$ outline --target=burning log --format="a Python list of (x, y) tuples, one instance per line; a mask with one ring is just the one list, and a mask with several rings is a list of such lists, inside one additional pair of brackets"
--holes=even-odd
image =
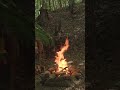
[(66, 67), (62, 69), (61, 72), (62, 72), (68, 68), (69, 67)]
[(73, 61), (69, 61), (68, 64), (71, 65), (73, 64)]
[(55, 72), (56, 70), (56, 68), (54, 67), (49, 68), (48, 70), (51, 74)]
[(55, 73), (56, 77), (63, 76), (67, 73), (64, 72), (55, 72), (54, 75)]
[(45, 71), (45, 67), (41, 65), (36, 65), (35, 68), (35, 74), (37, 75), (44, 72)]
[(78, 72), (79, 71), (75, 66), (71, 65), (68, 67), (69, 74), (72, 75), (76, 75)]

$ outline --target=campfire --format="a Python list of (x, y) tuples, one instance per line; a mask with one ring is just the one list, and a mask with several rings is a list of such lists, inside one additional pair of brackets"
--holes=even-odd
[(61, 46), (61, 50), (57, 52), (57, 55), (55, 57), (55, 63), (57, 64), (57, 68), (56, 72), (66, 72), (64, 73), (68, 74), (68, 63), (64, 57), (64, 52), (67, 51), (67, 50), (69, 46), (69, 44), (68, 37), (65, 42), (65, 44), (62, 48)]
[(67, 37), (65, 43), (60, 49), (60, 51), (56, 52), (55, 61), (54, 61), (56, 66), (54, 67), (49, 68), (50, 73), (52, 74), (56, 74), (57, 76), (66, 75), (64, 76), (69, 76), (73, 74), (74, 72), (74, 75), (77, 71), (78, 73), (78, 69), (75, 68), (75, 66), (71, 65), (73, 62), (74, 61), (67, 61), (65, 57), (64, 58), (64, 53), (68, 50), (69, 46), (69, 41)]
[[(73, 88), (80, 86), (80, 83), (82, 83), (81, 80), (83, 80), (84, 77), (82, 73), (81, 72), (82, 68), (81, 70), (81, 66), (83, 67), (84, 64), (82, 64), (82, 65), (78, 63), (78, 64), (77, 66), (74, 62), (76, 61), (70, 61), (70, 60), (65, 58), (65, 55), (64, 55), (67, 50), (68, 50), (70, 45), (69, 46), (69, 41), (67, 37), (63, 46), (62, 45), (60, 49), (57, 53), (56, 51), (55, 60), (54, 58), (52, 66), (47, 67), (49, 68), (44, 68), (43, 72), (41, 73), (40, 74), (40, 81), (41, 85), (45, 86), (46, 87), (58, 87), (71, 88), (71, 89), (68, 90), (73, 90), (72, 88), (75, 87)], [(38, 70), (40, 68), (39, 66)], [(65, 89), (60, 89), (63, 90)]]
[(49, 68), (49, 70), (48, 70), (51, 74), (55, 74), (57, 76), (64, 76), (62, 75), (67, 76), (75, 75), (80, 72), (80, 69), (78, 68), (74, 65), (72, 65), (73, 63), (73, 61), (67, 61), (64, 55), (64, 54), (68, 49), (70, 45), (69, 46), (69, 41), (67, 37), (65, 43), (60, 49), (60, 51), (56, 52), (55, 61), (54, 61), (56, 66)]
[[(73, 87), (75, 83), (75, 79), (76, 79), (76, 82), (78, 79), (78, 82), (81, 76), (81, 73), (80, 68), (76, 67), (78, 66), (73, 65), (73, 61), (67, 61), (64, 55), (64, 53), (68, 50), (69, 46), (69, 41), (67, 37), (65, 43), (60, 49), (60, 51), (56, 52), (55, 61), (54, 59), (55, 65), (50, 67), (48, 70), (41, 74), (42, 81), (42, 85), (43, 84), (46, 86), (55, 86), (53, 85), (57, 86), (70, 87), (72, 85)], [(74, 81), (73, 79), (73, 75), (74, 77), (75, 78)], [(62, 84), (65, 83), (64, 85)]]

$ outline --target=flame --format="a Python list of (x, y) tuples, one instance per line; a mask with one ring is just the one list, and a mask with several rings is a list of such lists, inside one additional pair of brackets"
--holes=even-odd
[(67, 50), (69, 46), (69, 41), (67, 37), (64, 45), (60, 50), (61, 51), (58, 51), (56, 56), (55, 57), (55, 61), (58, 66), (57, 68), (57, 72), (63, 71), (62, 70), (67, 72), (67, 69), (64, 69), (68, 67), (68, 64), (65, 58), (64, 57), (64, 52), (67, 51)]

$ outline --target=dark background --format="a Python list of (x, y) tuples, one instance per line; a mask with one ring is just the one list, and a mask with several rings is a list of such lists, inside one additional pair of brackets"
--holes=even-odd
[(86, 82), (90, 82), (92, 84), (88, 87), (86, 87), (86, 90), (107, 90), (111, 88), (118, 88), (114, 90), (119, 90), (120, 88), (120, 84), (118, 85), (117, 85), (120, 79), (120, 66), (119, 62), (120, 44), (120, 38), (119, 34), (120, 32), (119, 27), (120, 19), (119, 21), (120, 13), (120, 1), (115, 0), (111, 0), (107, 1), (108, 0), (102, 0), (92, 1), (86, 0), (86, 22), (86, 44), (86, 66), (85, 64), (86, 70)]
[[(35, 38), (34, 31), (34, 16), (35, 18), (34, 9), (34, 0), (28, 0), (30, 1), (24, 0), (1, 0), (0, 3), (0, 34), (3, 39), (4, 43), (4, 50), (6, 50), (5, 56), (0, 59), (0, 90), (24, 90), (28, 89), (29, 90), (33, 90), (34, 88), (34, 81), (35, 83), (34, 76), (34, 65), (35, 61), (34, 52), (34, 36)], [(3, 63), (3, 61), (6, 61), (6, 63)]]

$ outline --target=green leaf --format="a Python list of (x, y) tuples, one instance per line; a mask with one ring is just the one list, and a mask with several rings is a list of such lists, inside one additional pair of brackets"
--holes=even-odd
[(51, 36), (46, 32), (37, 24), (35, 24), (35, 33), (36, 39), (40, 40), (43, 44), (47, 46), (48, 45), (52, 45), (50, 46), (54, 45), (54, 42)]

